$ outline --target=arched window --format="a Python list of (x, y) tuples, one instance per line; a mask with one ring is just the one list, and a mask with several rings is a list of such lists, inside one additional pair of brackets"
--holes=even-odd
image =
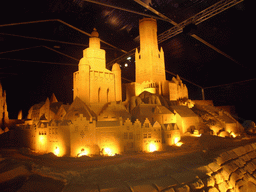
[(101, 88), (99, 88), (98, 91), (98, 102), (102, 101), (101, 100)]

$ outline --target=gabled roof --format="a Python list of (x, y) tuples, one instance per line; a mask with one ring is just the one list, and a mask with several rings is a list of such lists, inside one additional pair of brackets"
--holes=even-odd
[(55, 103), (51, 103), (50, 106), (51, 111), (52, 111), (56, 114), (57, 113), (59, 109), (63, 104), (62, 102), (53, 102)]
[(67, 113), (64, 118), (66, 120), (74, 120), (82, 114), (84, 118), (85, 117), (91, 121), (95, 118), (96, 118), (96, 114), (80, 99), (77, 96), (70, 106), (67, 112)]
[(176, 112), (182, 117), (198, 117), (191, 109), (186, 106), (171, 106), (172, 109), (176, 111), (174, 112)]
[(155, 114), (174, 114), (169, 109), (164, 106), (155, 104), (141, 104), (137, 106), (132, 110), (136, 111), (136, 114), (140, 114), (144, 116), (151, 116)]
[(58, 102), (58, 101), (54, 93), (53, 93), (50, 99), (50, 103), (53, 103)]
[(160, 105), (159, 105), (155, 107), (154, 110), (154, 114), (173, 114), (173, 112), (168, 109), (164, 106)]
[(131, 118), (131, 115), (130, 114), (122, 103), (114, 102), (110, 102), (112, 103), (107, 103), (102, 109), (98, 116), (98, 121), (100, 117), (104, 117), (105, 116), (118, 118), (121, 117), (124, 119)]
[(41, 102), (37, 104), (35, 104), (32, 106), (34, 111), (35, 110), (36, 110), (41, 108), (45, 103), (46, 102)]

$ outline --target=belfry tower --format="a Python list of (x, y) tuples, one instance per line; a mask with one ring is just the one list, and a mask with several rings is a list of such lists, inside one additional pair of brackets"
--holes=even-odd
[(155, 19), (151, 18), (144, 18), (139, 21), (140, 46), (140, 50), (136, 49), (135, 54), (135, 61), (136, 77), (135, 82), (126, 85), (126, 98), (130, 98), (133, 96), (139, 96), (142, 92), (146, 91), (154, 94), (161, 95), (167, 98), (172, 101), (183, 98), (188, 98), (188, 91), (186, 85), (185, 86), (177, 75), (177, 80), (175, 77), (170, 81), (166, 80), (165, 67), (164, 52), (161, 46), (160, 51), (159, 50), (157, 36), (157, 23)]
[(145, 18), (139, 21), (140, 46), (140, 51), (136, 50), (135, 54), (136, 68), (136, 83), (143, 83), (144, 81), (155, 82), (162, 82), (166, 80), (165, 71), (165, 65), (163, 48), (159, 51), (158, 47), (157, 34), (157, 23), (155, 19), (149, 18)]

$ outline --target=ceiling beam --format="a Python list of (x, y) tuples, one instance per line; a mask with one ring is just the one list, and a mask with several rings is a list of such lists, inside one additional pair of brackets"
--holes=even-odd
[(0, 34), (1, 35), (10, 36), (22, 38), (37, 40), (44, 41), (52, 42), (57, 43), (72, 45), (86, 47), (87, 47), (89, 46), (85, 44), (81, 44), (70, 42), (62, 41), (50, 39), (41, 38), (28, 36), (19, 35), (15, 34), (1, 33)]
[(194, 34), (193, 34), (190, 36), (196, 39), (202, 43), (206, 45), (210, 48), (221, 54), (227, 58), (231, 60), (239, 65), (243, 66), (244, 68), (244, 66), (240, 64), (240, 63), (230, 56), (224, 52), (214, 46), (201, 38), (198, 36)]
[[(34, 21), (20, 22), (16, 23), (4, 24), (0, 25), (0, 27), (4, 27), (20, 25), (33, 24), (37, 23), (50, 22), (58, 22), (63, 24), (77, 31), (90, 37), (91, 35), (91, 34), (84, 31), (74, 26), (63, 21), (59, 19), (49, 19), (47, 20), (40, 20)], [(101, 40), (99, 40), (103, 43), (111, 47), (124, 53), (126, 53), (128, 52), (115, 46), (105, 41)]]
[(168, 21), (168, 19), (166, 20), (165, 18), (157, 17), (156, 16), (147, 14), (132, 10), (129, 9), (116, 6), (101, 2), (93, 0), (84, 0), (84, 1), (96, 4), (102, 6), (108, 7), (110, 8), (119, 10), (132, 13), (135, 14), (143, 16), (148, 17), (154, 18), (159, 20)]
[(149, 5), (145, 3), (140, 0), (134, 0), (135, 2), (139, 4), (145, 8), (149, 10), (155, 14), (159, 16), (166, 21), (174, 25), (177, 25), (177, 23), (173, 21), (169, 18), (163, 14), (159, 12), (153, 8), (149, 6)]
[[(186, 20), (187, 25), (192, 23), (196, 25), (206, 20), (206, 18), (208, 19), (221, 12), (235, 5), (244, 0), (222, 0), (213, 5), (197, 14), (195, 15), (200, 15), (202, 16), (199, 18), (197, 22), (193, 19), (198, 18), (194, 16)], [(234, 59), (230, 56), (224, 52), (220, 50), (213, 45), (209, 43), (201, 38), (194, 34), (190, 35), (190, 36), (194, 38), (212, 49), (221, 54), (227, 58), (240, 65), (239, 62)], [(133, 0), (142, 6), (155, 13), (159, 13), (158, 15), (163, 18), (166, 18), (166, 16), (160, 13), (145, 3), (140, 0)], [(170, 19), (169, 18), (171, 24), (176, 25), (174, 26), (179, 26), (179, 32), (182, 32), (184, 28), (186, 25), (181, 26), (181, 25), (178, 24)], [(212, 10), (212, 14), (205, 14), (201, 15), (201, 14), (203, 13), (207, 13), (206, 9), (207, 10)], [(165, 40), (169, 39), (170, 38), (165, 38)]]
[(79, 61), (81, 59), (78, 59), (66, 54), (56, 50), (47, 46), (41, 46), (47, 49), (57, 53), (64, 56), (72, 59), (76, 61)]
[(11, 50), (2, 52), (0, 52), (0, 54), (10, 53), (15, 52), (26, 50), (31, 49), (38, 48), (42, 46), (33, 46), (31, 47), (23, 48)]
[(39, 63), (46, 64), (61, 65), (65, 65), (77, 67), (77, 64), (67, 63), (52, 62), (43, 61), (31, 60), (18, 59), (6, 58), (0, 58), (1, 61), (1, 59), (4, 60), (17, 61), (22, 62), (26, 62)]
[(178, 34), (183, 32), (183, 28), (189, 24), (192, 24), (190, 23), (197, 25), (224, 11), (227, 9), (232, 7), (245, 0), (221, 0), (200, 12), (189, 18), (162, 33), (158, 35), (158, 39), (159, 43), (161, 43), (168, 39), (177, 35)]
[[(222, 0), (198, 13), (186, 20), (176, 25), (162, 33), (158, 35), (158, 42), (159, 44), (183, 32), (183, 28), (189, 24), (194, 23), (194, 24), (198, 24), (206, 20), (235, 5), (243, 1), (244, 0)], [(109, 67), (114, 64), (114, 63), (119, 62), (125, 59), (129, 56), (133, 56), (135, 53), (135, 49), (140, 47), (139, 46), (135, 48), (115, 59), (107, 63), (107, 67)], [(209, 43), (207, 46), (210, 45)], [(215, 46), (211, 47), (212, 48)]]

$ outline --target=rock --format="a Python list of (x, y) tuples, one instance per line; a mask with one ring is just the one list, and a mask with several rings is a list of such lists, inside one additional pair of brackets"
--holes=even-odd
[(209, 187), (208, 192), (219, 192), (219, 190), (217, 188), (213, 187), (211, 188), (210, 189)]
[(183, 185), (183, 186), (175, 188), (175, 191), (178, 192), (190, 192), (190, 189), (188, 185)]
[(189, 185), (192, 190), (201, 189), (204, 187), (204, 184), (202, 180), (200, 179), (196, 180), (195, 182), (193, 182)]

